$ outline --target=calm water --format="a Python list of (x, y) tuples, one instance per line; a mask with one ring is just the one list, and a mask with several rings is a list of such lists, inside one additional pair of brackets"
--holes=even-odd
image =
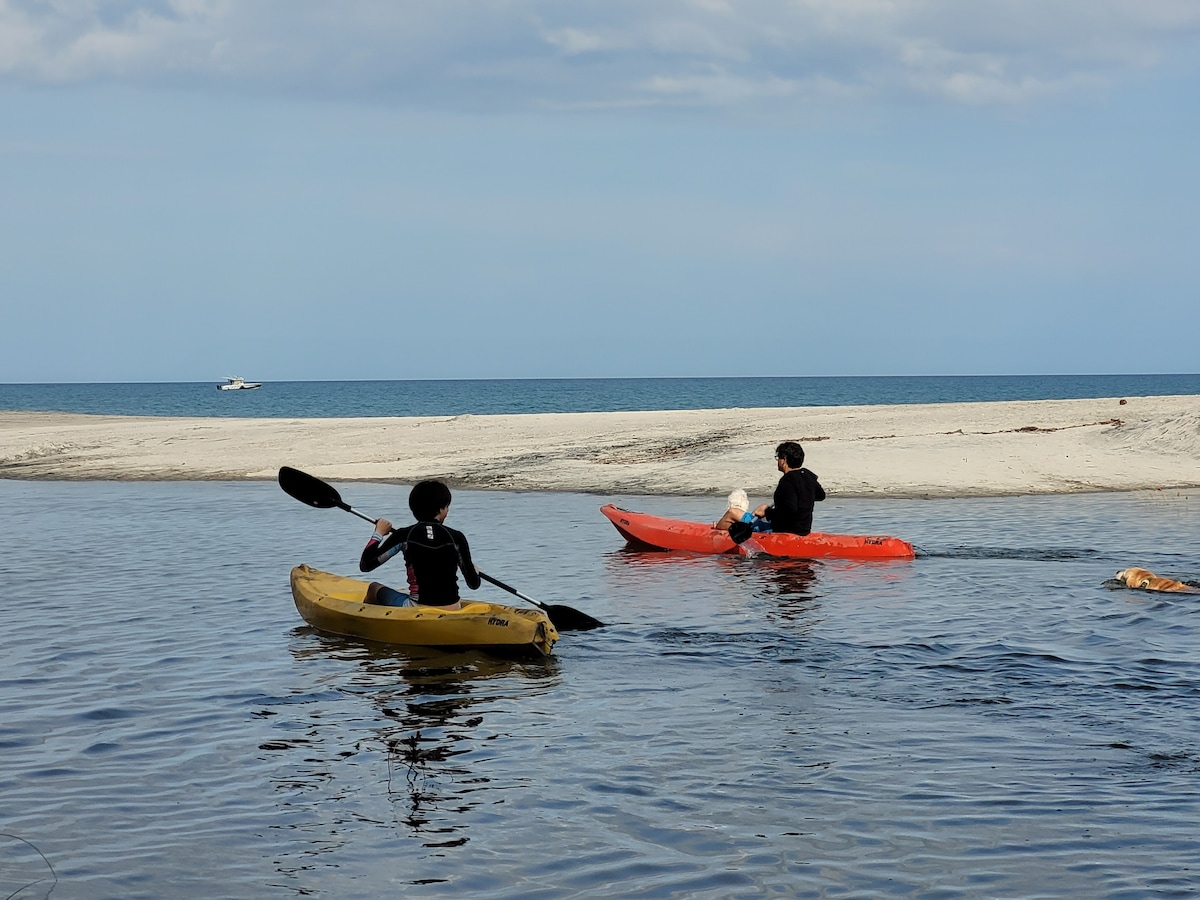
[(413, 416), (483, 414), (897, 404), (1200, 394), (1200, 375), (1010, 376), (573, 379), (278, 382), (250, 391), (217, 391), (215, 383), (125, 384), (0, 384), (0, 410), (47, 410), (99, 414), (182, 416), (329, 417)]
[[(302, 507), (273, 486), (254, 483), (1, 483), (0, 573), (5, 588), (0, 631), (0, 896), (17, 898), (312, 897), (1184, 897), (1200, 892), (1200, 659), (1200, 598), (1147, 596), (1104, 585), (1116, 570), (1135, 563), (1189, 581), (1200, 576), (1200, 497), (1169, 493), (939, 501), (827, 501), (818, 512), (826, 530), (901, 534), (923, 549), (916, 561), (871, 565), (627, 553), (592, 496), (458, 492), (451, 520), (469, 534), (481, 568), (545, 602), (570, 603), (609, 622), (604, 630), (567, 634), (546, 663), (382, 649), (315, 634), (297, 618), (286, 583), (294, 562), (351, 572), (368, 527), (347, 514)], [(342, 490), (347, 501), (370, 514), (403, 513), (405, 488), (362, 484)], [(701, 519), (721, 512), (706, 499), (612, 497), (626, 507)], [(485, 585), (479, 595), (506, 602), (510, 596)]]

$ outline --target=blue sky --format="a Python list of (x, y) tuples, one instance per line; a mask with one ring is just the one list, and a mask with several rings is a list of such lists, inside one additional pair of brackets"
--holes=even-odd
[(257, 380), (630, 376), (1122, 373), (1200, 371), (1200, 4), (1186, 0), (654, 0), (465, 2), (249, 0), (99, 0), (58, 4), (0, 1), (0, 382), (208, 381), (236, 372)]

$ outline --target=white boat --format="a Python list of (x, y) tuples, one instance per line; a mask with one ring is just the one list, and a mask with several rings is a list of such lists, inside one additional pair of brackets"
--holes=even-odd
[(263, 383), (247, 382), (240, 376), (233, 376), (227, 378), (225, 383), (218, 385), (218, 390), (246, 390), (260, 388)]

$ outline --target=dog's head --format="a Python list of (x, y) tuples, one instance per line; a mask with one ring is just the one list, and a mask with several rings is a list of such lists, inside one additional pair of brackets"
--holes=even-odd
[(1124, 582), (1128, 587), (1135, 588), (1146, 588), (1155, 576), (1151, 571), (1140, 568), (1132, 567), (1116, 573), (1116, 578)]

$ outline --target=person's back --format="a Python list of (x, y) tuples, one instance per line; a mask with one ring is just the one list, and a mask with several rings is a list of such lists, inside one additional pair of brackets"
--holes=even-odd
[(403, 557), (411, 570), (411, 580), (417, 588), (419, 602), (423, 605), (445, 606), (459, 601), (457, 571), (461, 568), (468, 585), (473, 589), (478, 589), (480, 582), (471, 559), (468, 541), (463, 533), (435, 521), (417, 522), (405, 529)]
[(819, 483), (816, 475), (805, 468), (791, 469), (782, 476), (774, 494), (773, 514), (770, 518), (772, 531), (805, 535), (811, 533), (814, 507), (815, 502), (825, 499), (825, 493)]
[(811, 533), (814, 503), (825, 499), (825, 493), (814, 473), (803, 468), (804, 456), (803, 448), (797, 442), (788, 441), (780, 444), (776, 449), (777, 467), (782, 474), (775, 491), (772, 506), (762, 506), (755, 510), (755, 515), (766, 519), (774, 532), (806, 535)]
[(397, 553), (402, 551), (406, 564), (409, 594), (405, 595), (378, 582), (372, 582), (368, 589), (366, 602), (397, 606), (411, 604), (458, 608), (460, 601), (457, 574), (460, 569), (468, 586), (473, 590), (480, 588), (481, 579), (472, 561), (467, 539), (461, 532), (444, 525), (451, 501), (450, 491), (442, 482), (424, 481), (414, 486), (409, 497), (409, 506), (417, 523), (400, 529), (392, 529), (390, 521), (382, 518), (375, 521), (375, 529), (360, 558), (360, 571), (369, 572), (381, 565)]

